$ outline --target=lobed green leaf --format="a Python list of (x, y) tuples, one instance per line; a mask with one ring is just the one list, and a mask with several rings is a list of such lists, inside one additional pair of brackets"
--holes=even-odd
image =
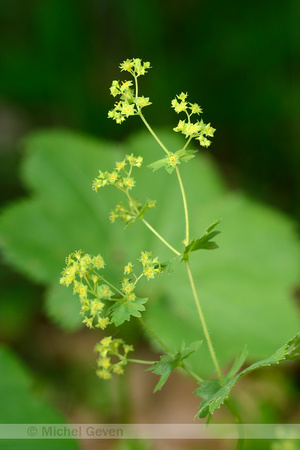
[(221, 221), (221, 219), (218, 219), (218, 220), (208, 227), (204, 234), (204, 235), (197, 239), (193, 239), (185, 248), (183, 255), (183, 259), (186, 260), (188, 259), (190, 252), (195, 251), (201, 249), (209, 249), (209, 250), (218, 248), (218, 246), (214, 241), (210, 241), (217, 235), (220, 234), (220, 231), (216, 231), (212, 232), (212, 231)]
[(137, 317), (141, 317), (141, 311), (145, 310), (144, 304), (149, 300), (146, 298), (137, 298), (137, 297), (133, 300), (128, 300), (115, 302), (113, 306), (110, 307), (108, 313), (111, 314), (111, 322), (118, 326), (125, 322), (125, 321), (129, 321), (131, 316)]
[(199, 349), (199, 348), (203, 341), (196, 341), (186, 348), (184, 342), (182, 343), (180, 351), (173, 354), (169, 354), (161, 356), (161, 360), (157, 362), (150, 368), (147, 370), (152, 370), (154, 374), (161, 375), (161, 377), (154, 389), (154, 393), (162, 387), (166, 382), (172, 371), (178, 366), (182, 366), (183, 360), (187, 358), (191, 354)]
[[(228, 397), (232, 388), (240, 378), (251, 372), (260, 368), (273, 365), (287, 359), (294, 359), (300, 357), (300, 333), (299, 333), (281, 347), (272, 355), (268, 358), (257, 362), (253, 364), (229, 380), (225, 386), (221, 387), (219, 382), (215, 380), (201, 382), (201, 387), (197, 389), (194, 393), (204, 399), (199, 408), (197, 415), (202, 418), (206, 416), (208, 413), (213, 414), (214, 410), (220, 407)], [(239, 363), (241, 363), (244, 353), (242, 357), (240, 357)]]

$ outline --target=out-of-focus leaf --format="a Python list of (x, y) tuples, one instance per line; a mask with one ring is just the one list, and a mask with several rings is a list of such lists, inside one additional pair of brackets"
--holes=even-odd
[[(0, 394), (1, 401), (0, 412), (0, 423), (5, 424), (63, 424), (65, 421), (61, 414), (48, 404), (35, 393), (33, 387), (34, 381), (32, 377), (14, 354), (8, 349), (2, 346), (0, 349)], [(6, 450), (37, 450), (41, 448), (41, 444), (39, 440), (32, 440), (28, 439), (22, 440), (5, 440), (1, 439), (1, 449)], [(55, 448), (60, 450), (79, 449), (76, 441), (69, 439), (55, 441)], [(48, 449), (53, 449), (53, 442), (50, 440), (43, 440), (43, 448)]]

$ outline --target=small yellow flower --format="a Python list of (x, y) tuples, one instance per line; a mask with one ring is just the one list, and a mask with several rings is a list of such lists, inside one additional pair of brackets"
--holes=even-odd
[(116, 169), (119, 171), (124, 169), (126, 165), (126, 160), (124, 160), (120, 162), (116, 162)]
[(81, 298), (86, 297), (87, 291), (87, 286), (82, 284), (79, 287), (79, 291), (78, 289), (79, 295)]
[(88, 328), (93, 329), (93, 317), (87, 318), (86, 316), (84, 320), (83, 321), (83, 322)]
[(154, 277), (155, 272), (153, 267), (149, 267), (144, 271), (144, 275), (148, 278), (147, 279), (151, 278), (155, 278)]
[(115, 365), (113, 368), (113, 372), (119, 375), (124, 373), (124, 371), (123, 367), (119, 365)]
[(105, 347), (109, 347), (110, 344), (112, 340), (112, 337), (110, 336), (108, 337), (103, 338), (100, 342), (101, 345)]
[(105, 370), (101, 369), (96, 371), (96, 375), (100, 378), (106, 380), (111, 379), (111, 375), (110, 372), (109, 372)]
[(105, 369), (108, 369), (109, 368), (111, 364), (110, 363), (110, 358), (102, 358), (102, 359), (98, 361), (100, 362), (98, 362), (100, 366), (101, 366)]
[(92, 262), (95, 268), (96, 267), (97, 269), (104, 268), (105, 263), (101, 255), (99, 253), (97, 256), (93, 258)]
[(109, 319), (108, 317), (102, 318), (99, 316), (98, 317), (98, 324), (97, 322), (96, 328), (101, 328), (103, 330), (106, 328), (109, 323)]

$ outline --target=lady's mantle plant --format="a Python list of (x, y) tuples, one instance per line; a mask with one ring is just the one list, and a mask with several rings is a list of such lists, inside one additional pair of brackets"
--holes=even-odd
[[(100, 254), (93, 256), (78, 250), (67, 257), (60, 283), (67, 286), (72, 285), (74, 294), (79, 296), (83, 323), (90, 328), (99, 328), (103, 330), (111, 323), (118, 326), (134, 317), (138, 319), (142, 325), (160, 345), (164, 352), (159, 361), (154, 362), (131, 359), (127, 356), (134, 348), (120, 339), (114, 339), (110, 336), (103, 339), (96, 345), (97, 359), (97, 375), (103, 379), (110, 379), (113, 374), (123, 374), (125, 365), (129, 362), (149, 364), (152, 371), (161, 377), (153, 392), (162, 387), (174, 368), (180, 367), (196, 379), (200, 386), (194, 393), (203, 399), (197, 414), (201, 417), (212, 414), (225, 400), (235, 416), (239, 419), (236, 411), (228, 397), (233, 386), (242, 376), (255, 369), (299, 356), (300, 334), (298, 334), (269, 358), (258, 362), (239, 372), (247, 356), (246, 350), (238, 356), (229, 372), (225, 375), (221, 369), (211, 339), (197, 292), (189, 262), (189, 253), (202, 249), (217, 249), (217, 244), (212, 240), (221, 232), (215, 229), (220, 222), (220, 218), (209, 226), (203, 236), (190, 240), (188, 204), (180, 171), (180, 164), (191, 160), (197, 151), (188, 149), (191, 140), (195, 139), (203, 147), (210, 147), (215, 128), (199, 119), (202, 109), (198, 104), (189, 102), (187, 93), (181, 93), (172, 100), (171, 105), (177, 114), (183, 115), (174, 130), (183, 134), (187, 141), (181, 150), (173, 151), (166, 148), (144, 117), (142, 110), (151, 104), (148, 97), (140, 96), (139, 91), (138, 79), (150, 69), (150, 64), (137, 58), (124, 61), (120, 66), (121, 71), (127, 72), (132, 76), (131, 80), (121, 81), (113, 80), (110, 90), (112, 96), (117, 98), (113, 108), (107, 115), (120, 124), (133, 115), (138, 115), (163, 151), (163, 157), (147, 166), (154, 170), (163, 168), (171, 175), (177, 177), (182, 199), (184, 215), (184, 223), (183, 248), (174, 248), (144, 217), (148, 210), (155, 207), (155, 200), (147, 200), (143, 203), (132, 195), (135, 186), (134, 171), (141, 168), (144, 158), (132, 154), (117, 162), (110, 172), (100, 170), (92, 185), (96, 192), (107, 186), (112, 186), (122, 193), (122, 199), (114, 208), (109, 215), (111, 223), (120, 218), (127, 228), (139, 219), (174, 255), (166, 262), (162, 263), (147, 250), (143, 249), (136, 262), (128, 262), (123, 271), (123, 276), (118, 287), (105, 278), (105, 262)], [(204, 380), (190, 369), (185, 361), (190, 354), (198, 350), (202, 341), (195, 342), (186, 347), (184, 343), (176, 352), (171, 352), (156, 334), (148, 326), (141, 317), (148, 299), (138, 297), (136, 288), (142, 278), (149, 280), (164, 273), (172, 273), (180, 263), (184, 262), (200, 323), (217, 375), (217, 379)]]

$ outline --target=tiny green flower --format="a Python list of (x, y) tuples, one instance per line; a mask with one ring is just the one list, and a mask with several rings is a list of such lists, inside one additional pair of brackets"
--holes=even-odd
[(93, 319), (94, 318), (90, 317), (91, 318), (85, 317), (83, 321), (83, 322), (88, 328), (92, 329), (93, 327)]
[(134, 178), (130, 177), (124, 177), (122, 181), (123, 181), (123, 183), (124, 187), (129, 189), (130, 190), (135, 186), (135, 182)]
[(123, 92), (129, 89), (132, 85), (133, 84), (132, 81), (125, 81), (124, 83), (123, 81), (120, 87), (120, 91)]
[(116, 162), (116, 167), (117, 171), (123, 170), (125, 168), (126, 164), (126, 160), (124, 158), (124, 160), (120, 162)]
[(149, 97), (140, 96), (142, 97), (137, 97), (136, 101), (135, 99), (137, 105), (141, 108), (145, 107), (146, 106), (151, 105), (151, 102), (149, 101)]
[(115, 96), (114, 97), (120, 93), (120, 89), (119, 82), (115, 80), (112, 83), (111, 88), (110, 86), (110, 91), (111, 95)]
[(127, 274), (129, 274), (133, 273), (133, 264), (130, 262), (125, 266), (124, 271), (125, 276)]
[(200, 106), (196, 103), (192, 104), (190, 104), (190, 109), (192, 114), (199, 114), (203, 112)]
[(113, 368), (113, 372), (119, 375), (123, 374), (124, 372), (124, 370), (122, 366), (120, 365), (115, 365)]
[(82, 284), (81, 284), (79, 288), (79, 294), (80, 298), (82, 298), (86, 296), (87, 292), (87, 286)]
[(178, 155), (174, 154), (175, 153), (171, 153), (166, 157), (168, 165), (173, 166), (171, 167), (175, 167), (179, 162), (179, 158)]
[(112, 291), (109, 286), (108, 286), (104, 284), (100, 286), (98, 286), (97, 292), (100, 297), (104, 299), (112, 299), (110, 298), (114, 295)]
[(112, 341), (112, 337), (110, 336), (108, 337), (106, 337), (101, 340), (100, 343), (103, 347), (109, 347)]
[(121, 112), (123, 114), (127, 117), (128, 117), (135, 114), (135, 105), (133, 104), (124, 103), (122, 107)]
[(100, 378), (106, 380), (111, 379), (111, 375), (109, 371), (101, 369), (97, 369), (99, 370), (96, 370), (96, 375)]
[(109, 318), (107, 317), (103, 318), (99, 316), (98, 317), (98, 322), (96, 326), (96, 328), (101, 328), (103, 330), (106, 328), (109, 323)]
[(97, 269), (99, 269), (104, 268), (105, 264), (103, 259), (101, 255), (99, 254), (93, 258), (92, 261), (93, 266)]

